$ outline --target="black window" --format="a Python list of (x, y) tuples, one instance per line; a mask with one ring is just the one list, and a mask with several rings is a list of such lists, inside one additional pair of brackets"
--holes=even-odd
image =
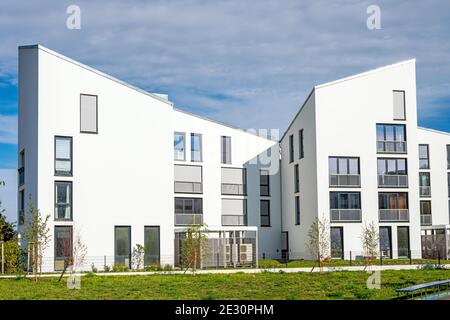
[(405, 192), (382, 192), (384, 193), (379, 193), (379, 209), (383, 210), (392, 209), (408, 209), (408, 194)]
[(429, 161), (429, 145), (425, 144), (421, 144), (420, 146), (419, 144), (419, 168), (422, 169), (428, 169), (430, 168)]
[(296, 225), (300, 225), (300, 198), (301, 197), (297, 196), (295, 198), (295, 223)]
[(270, 196), (270, 174), (269, 170), (265, 170), (261, 169), (260, 172), (260, 196)]
[(329, 173), (333, 175), (359, 175), (360, 173), (359, 157), (329, 157)]
[(72, 182), (55, 181), (55, 220), (65, 220), (69, 221), (73, 220), (72, 213)]
[(420, 203), (420, 214), (423, 215), (431, 215), (431, 201), (427, 200), (421, 200)]
[(19, 225), (23, 225), (25, 221), (25, 190), (20, 190), (19, 193), (19, 207), (18, 223)]
[(299, 131), (299, 159), (305, 158), (304, 157), (304, 130), (302, 129), (300, 130)]
[(67, 137), (55, 136), (55, 175), (62, 176), (72, 176), (72, 137)]
[(221, 136), (221, 163), (224, 164), (231, 164), (231, 137), (227, 136)]
[(419, 172), (419, 193), (421, 197), (430, 197), (431, 195), (431, 187), (430, 172)]
[(299, 166), (297, 163), (294, 167), (294, 192), (299, 192)]
[(270, 221), (270, 201), (268, 200), (261, 200), (260, 203), (260, 211), (261, 227), (269, 227), (271, 226)]
[(144, 229), (144, 265), (146, 266), (159, 265), (160, 261), (160, 226), (145, 226)]
[(410, 250), (409, 231), (409, 227), (403, 226), (399, 226), (397, 229), (397, 241), (398, 257), (401, 258), (406, 258), (410, 256)]
[(381, 124), (377, 124), (376, 128), (377, 142), (377, 151), (381, 153), (406, 153), (406, 129), (405, 125)]
[(378, 161), (378, 174), (381, 175), (406, 175), (407, 173), (407, 160), (405, 159), (383, 158), (379, 158)]
[(19, 154), (19, 160), (18, 177), (19, 187), (25, 184), (25, 152), (23, 149)]
[(391, 227), (387, 226), (384, 226), (379, 228), (379, 236), (380, 248), (381, 254), (383, 257), (392, 258), (392, 244)]
[(360, 192), (330, 192), (330, 208), (333, 209), (361, 209), (361, 197)]
[(202, 198), (184, 198), (176, 197), (175, 200), (175, 213), (178, 214), (202, 214)]
[(291, 135), (289, 137), (289, 161), (290, 163), (294, 161), (294, 137), (295, 136)]
[(131, 266), (131, 226), (116, 226), (115, 229), (115, 265), (124, 265), (130, 268)]
[(57, 271), (63, 270), (71, 257), (73, 253), (73, 233), (72, 226), (55, 226), (54, 233), (55, 240), (54, 243), (54, 269)]
[(343, 259), (344, 257), (343, 236), (343, 228), (341, 227), (331, 227), (330, 233), (331, 247), (331, 257), (335, 259)]

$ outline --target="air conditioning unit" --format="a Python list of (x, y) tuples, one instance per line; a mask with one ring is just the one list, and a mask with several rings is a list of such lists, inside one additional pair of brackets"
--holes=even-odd
[(252, 263), (253, 261), (253, 248), (252, 244), (241, 244), (240, 247), (240, 262), (243, 263)]

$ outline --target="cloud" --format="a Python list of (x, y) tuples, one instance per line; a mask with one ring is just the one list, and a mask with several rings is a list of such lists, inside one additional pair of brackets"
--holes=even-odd
[(136, 0), (89, 1), (76, 1), (82, 12), (81, 30), (68, 30), (65, 25), (69, 1), (27, 1), (26, 5), (16, 0), (2, 0), (0, 7), (0, 72), (17, 79), (17, 46), (22, 44), (41, 43), (72, 58), (111, 74), (151, 92), (167, 93), (177, 106), (241, 127), (285, 128), (314, 85), (413, 57), (417, 58), (419, 114), (428, 114), (437, 118), (449, 109), (430, 102), (447, 96), (450, 86), (450, 2), (433, 0), (420, 3), (403, 0), (394, 2), (385, 0), (376, 1), (381, 9), (382, 29), (371, 31), (366, 28), (367, 8), (373, 1), (338, 0), (333, 2), (322, 0), (308, 1), (244, 0), (237, 1), (219, 0), (157, 0), (145, 2)]
[(18, 122), (17, 116), (1, 115), (0, 113), (0, 144), (17, 144), (17, 129), (18, 125), (17, 120)]

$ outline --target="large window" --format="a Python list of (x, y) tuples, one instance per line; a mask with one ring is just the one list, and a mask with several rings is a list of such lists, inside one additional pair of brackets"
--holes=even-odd
[(341, 227), (331, 227), (330, 233), (331, 247), (331, 258), (338, 259), (343, 259), (344, 257), (343, 235), (343, 228)]
[(377, 124), (377, 151), (380, 153), (406, 153), (406, 134), (405, 125)]
[(19, 187), (25, 184), (25, 152), (23, 149), (19, 154), (19, 158), (18, 177)]
[(405, 226), (399, 226), (397, 229), (397, 241), (398, 257), (401, 258), (406, 258), (410, 257), (410, 250), (409, 231), (409, 227)]
[(408, 187), (407, 170), (407, 159), (382, 158), (378, 158), (378, 183), (380, 187)]
[(93, 95), (81, 94), (80, 97), (80, 133), (98, 133), (98, 100), (97, 96)]
[(260, 169), (260, 196), (270, 196), (270, 174), (269, 170)]
[(305, 158), (304, 157), (304, 130), (302, 129), (300, 130), (299, 131), (299, 159)]
[(69, 260), (72, 256), (73, 252), (73, 235), (72, 226), (55, 226), (54, 233), (54, 267), (55, 271), (60, 271), (64, 269)]
[(361, 221), (361, 197), (360, 192), (330, 192), (330, 218), (331, 222), (343, 222), (347, 221), (350, 222), (354, 221), (356, 222)]
[(174, 193), (202, 193), (203, 188), (202, 181), (202, 166), (196, 165), (185, 165), (176, 164), (174, 167)]
[(430, 173), (428, 172), (419, 172), (419, 193), (421, 197), (430, 197), (431, 195), (431, 188)]
[(329, 157), (329, 166), (330, 186), (333, 187), (345, 186), (352, 187), (360, 187), (360, 166), (358, 157)]
[(231, 137), (227, 136), (221, 136), (221, 163), (224, 164), (231, 164)]
[(420, 146), (419, 144), (419, 169), (428, 169), (430, 168), (429, 157), (429, 145), (425, 144), (421, 144)]
[(383, 226), (379, 228), (379, 235), (380, 249), (380, 253), (383, 257), (388, 258), (392, 258), (392, 242), (391, 227), (387, 226)]
[(290, 163), (294, 161), (294, 137), (295, 136), (291, 135), (289, 137), (289, 161)]
[(406, 120), (405, 96), (405, 91), (395, 90), (393, 92), (393, 102), (394, 120)]
[(243, 226), (247, 225), (247, 199), (234, 199), (228, 198), (230, 199), (221, 199), (221, 210), (222, 214), (221, 218), (222, 222), (222, 226)]
[(427, 200), (421, 200), (420, 203), (420, 211), (421, 225), (424, 226), (428, 225), (432, 225), (431, 201)]
[(260, 203), (260, 211), (261, 227), (269, 227), (271, 226), (270, 219), (270, 201), (268, 200), (261, 200)]
[(131, 266), (131, 226), (115, 226), (115, 256), (114, 265), (124, 265), (130, 268)]
[(394, 222), (399, 221), (409, 221), (408, 198), (408, 194), (405, 192), (380, 192), (379, 195), (379, 222), (386, 222), (390, 221)]
[(60, 176), (72, 176), (72, 137), (67, 137), (55, 136), (55, 175)]
[(300, 198), (301, 197), (297, 196), (295, 198), (295, 225), (300, 225), (301, 219), (300, 221), (301, 216), (300, 216), (301, 214), (300, 209), (301, 211), (300, 204)]
[(223, 167), (221, 170), (221, 193), (224, 195), (246, 195), (247, 191), (247, 185), (246, 168), (236, 168)]
[(55, 220), (61, 221), (62, 220), (66, 220), (70, 221), (73, 219), (72, 214), (72, 182), (68, 182), (56, 181), (55, 184)]
[(185, 133), (175, 132), (174, 135), (174, 160), (183, 161), (185, 161)]
[(201, 162), (202, 160), (202, 135), (200, 134), (195, 133), (191, 133), (191, 161), (194, 162)]
[(202, 198), (189, 198), (175, 197), (175, 225), (197, 225), (203, 223), (203, 219), (202, 212), (203, 214), (202, 202)]
[(294, 167), (294, 191), (295, 193), (299, 192), (299, 166), (297, 163)]
[(160, 261), (160, 226), (144, 226), (144, 265), (146, 266), (159, 265)]

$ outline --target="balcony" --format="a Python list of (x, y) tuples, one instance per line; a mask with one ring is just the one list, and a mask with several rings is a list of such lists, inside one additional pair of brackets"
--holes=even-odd
[(247, 215), (223, 215), (221, 216), (222, 226), (246, 226), (247, 224)]
[(408, 222), (409, 220), (409, 210), (407, 209), (380, 209), (379, 212), (379, 222)]
[(178, 226), (198, 225), (204, 224), (203, 223), (203, 214), (175, 214), (175, 225)]
[(431, 197), (431, 187), (429, 186), (419, 186), (419, 193), (421, 197)]
[(361, 209), (331, 209), (330, 212), (330, 221), (333, 222), (361, 222), (361, 218), (362, 214), (361, 213)]
[(202, 183), (198, 182), (174, 181), (174, 192), (177, 193), (188, 193), (201, 194), (202, 192)]
[(406, 175), (378, 175), (378, 186), (381, 187), (408, 187), (408, 176)]
[(224, 195), (246, 195), (246, 185), (244, 184), (236, 184), (222, 183), (221, 186), (221, 193)]
[(430, 214), (421, 214), (420, 216), (421, 226), (428, 226), (432, 225), (432, 215)]
[(407, 146), (406, 141), (377, 141), (377, 152), (380, 153), (394, 153), (403, 154), (407, 153)]
[(360, 175), (358, 174), (330, 174), (329, 178), (330, 182), (329, 180), (330, 187), (360, 187)]

